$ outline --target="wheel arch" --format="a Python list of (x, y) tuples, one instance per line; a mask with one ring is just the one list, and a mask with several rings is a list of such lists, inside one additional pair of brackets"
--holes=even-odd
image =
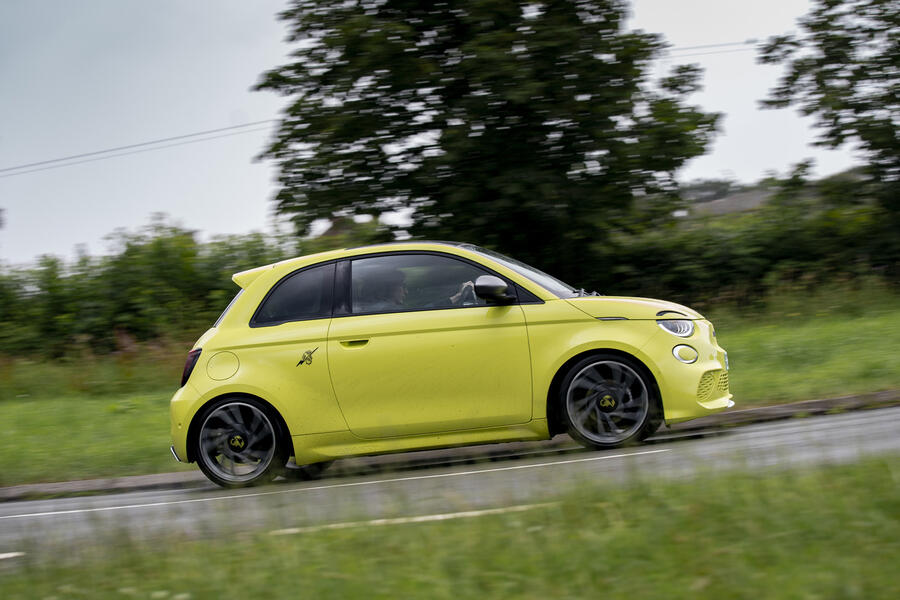
[(550, 438), (558, 434), (566, 432), (565, 421), (561, 413), (561, 405), (559, 401), (560, 388), (563, 380), (574, 365), (585, 358), (594, 355), (609, 355), (622, 357), (632, 362), (641, 370), (652, 390), (652, 394), (659, 415), (663, 414), (662, 398), (657, 380), (653, 372), (641, 359), (630, 353), (612, 348), (592, 348), (572, 356), (561, 365), (554, 375), (547, 392), (546, 401), (546, 413)]
[(187, 462), (196, 462), (195, 447), (201, 424), (201, 417), (205, 415), (209, 407), (215, 403), (225, 398), (246, 399), (251, 399), (263, 405), (267, 412), (269, 417), (274, 419), (281, 431), (290, 456), (294, 455), (292, 439), (289, 429), (282, 415), (272, 403), (259, 396), (244, 392), (227, 392), (211, 398), (202, 404), (194, 413), (187, 431), (186, 446)]

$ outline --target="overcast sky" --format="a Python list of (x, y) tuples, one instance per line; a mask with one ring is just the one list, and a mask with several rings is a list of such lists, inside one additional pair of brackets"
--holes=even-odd
[[(273, 94), (249, 91), (261, 72), (283, 63), (289, 48), (283, 41), (285, 28), (275, 17), (287, 0), (1, 0), (0, 11), (0, 201), (5, 223), (0, 232), (0, 260), (7, 265), (29, 263), (43, 253), (71, 258), (79, 244), (93, 255), (108, 252), (104, 237), (118, 228), (137, 229), (149, 223), (152, 213), (164, 212), (177, 224), (199, 231), (204, 239), (217, 234), (271, 231), (274, 171), (269, 164), (254, 160), (268, 139), (269, 124), (221, 132), (213, 139), (53, 169), (5, 171), (8, 167), (276, 118), (283, 101)], [(672, 51), (659, 68), (692, 61), (704, 66), (704, 90), (691, 99), (705, 109), (724, 113), (723, 130), (708, 154), (691, 162), (680, 174), (681, 180), (728, 177), (751, 183), (772, 171), (783, 173), (797, 161), (814, 157), (819, 175), (837, 172), (855, 164), (850, 150), (828, 151), (810, 146), (816, 134), (794, 110), (762, 111), (756, 106), (775, 82), (780, 69), (755, 63), (755, 52), (738, 47)], [(676, 48), (758, 39), (795, 29), (796, 18), (808, 11), (810, 0), (634, 0), (632, 26), (661, 34)]]

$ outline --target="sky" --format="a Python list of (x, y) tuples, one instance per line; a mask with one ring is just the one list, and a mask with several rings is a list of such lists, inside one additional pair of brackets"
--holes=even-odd
[[(150, 223), (155, 213), (166, 213), (170, 222), (197, 231), (202, 240), (216, 235), (274, 231), (277, 221), (272, 210), (276, 171), (269, 162), (256, 160), (270, 136), (272, 123), (223, 130), (248, 123), (277, 119), (285, 100), (272, 93), (250, 91), (262, 72), (285, 63), (290, 47), (284, 42), (285, 28), (275, 15), (287, 5), (287, 0), (80, 0), (3, 0), (0, 4), (0, 204), (4, 222), (0, 232), (0, 264), (27, 265), (44, 253), (72, 259), (78, 249), (96, 256), (111, 251), (108, 235), (121, 228), (134, 232)], [(850, 149), (831, 151), (811, 146), (816, 136), (810, 119), (801, 118), (794, 109), (760, 111), (758, 103), (776, 81), (781, 68), (756, 64), (752, 45), (690, 50), (685, 47), (759, 40), (796, 29), (796, 19), (809, 10), (810, 0), (633, 0), (630, 26), (662, 34), (674, 49), (656, 65), (660, 74), (675, 64), (694, 62), (704, 67), (704, 90), (691, 97), (692, 103), (723, 114), (722, 131), (707, 154), (691, 161), (678, 175), (681, 180), (725, 177), (751, 183), (773, 172), (784, 174), (796, 162), (813, 157), (817, 176), (831, 174), (858, 164)], [(131, 148), (126, 155), (100, 160), (88, 155), (78, 164), (55, 169), (58, 163), (8, 170), (18, 166), (214, 129), (205, 139), (174, 140), (161, 149)]]

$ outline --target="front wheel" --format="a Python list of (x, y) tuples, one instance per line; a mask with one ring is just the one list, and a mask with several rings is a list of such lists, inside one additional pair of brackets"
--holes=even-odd
[(609, 354), (598, 354), (585, 358), (574, 365), (562, 382), (559, 400), (562, 414), (570, 436), (583, 445), (600, 449), (617, 447), (640, 440), (650, 435), (659, 424), (658, 397), (649, 375), (640, 363), (622, 356)]
[(196, 440), (195, 456), (202, 472), (213, 482), (224, 487), (242, 487), (268, 482), (282, 471), (286, 462), (284, 436), (278, 422), (270, 413), (267, 407), (253, 398), (224, 398), (211, 405), (201, 416), (201, 425)]

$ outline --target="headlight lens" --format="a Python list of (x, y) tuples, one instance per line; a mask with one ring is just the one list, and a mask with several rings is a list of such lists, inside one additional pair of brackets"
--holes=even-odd
[(659, 326), (668, 332), (676, 336), (684, 338), (689, 337), (694, 333), (694, 324), (692, 320), (678, 319), (669, 319), (665, 320), (658, 320), (657, 322)]

